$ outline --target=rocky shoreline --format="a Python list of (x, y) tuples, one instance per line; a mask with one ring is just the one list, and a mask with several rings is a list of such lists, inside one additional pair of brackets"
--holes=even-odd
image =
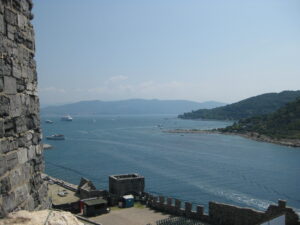
[(215, 134), (232, 135), (236, 135), (247, 138), (253, 140), (262, 142), (266, 142), (276, 144), (293, 147), (300, 147), (300, 140), (298, 139), (274, 139), (264, 135), (259, 134), (254, 132), (240, 133), (227, 132), (223, 132), (219, 130), (207, 130), (189, 129), (177, 129), (173, 130), (167, 130), (162, 132), (169, 133), (194, 133), (211, 134)]

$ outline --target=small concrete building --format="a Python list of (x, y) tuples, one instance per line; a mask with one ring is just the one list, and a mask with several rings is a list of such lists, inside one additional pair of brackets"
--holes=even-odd
[(95, 216), (103, 213), (107, 213), (108, 211), (107, 205), (107, 201), (102, 198), (90, 198), (92, 199), (87, 199), (81, 200), (81, 204), (83, 208), (83, 215), (88, 217), (93, 216)]
[(143, 176), (141, 176), (135, 173), (133, 174), (113, 175), (109, 176), (109, 193), (118, 197), (122, 197), (125, 195), (129, 195), (140, 196), (144, 191), (145, 184), (145, 180)]

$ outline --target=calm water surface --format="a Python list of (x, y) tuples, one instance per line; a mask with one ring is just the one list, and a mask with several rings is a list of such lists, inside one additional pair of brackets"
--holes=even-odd
[(279, 199), (284, 199), (299, 212), (300, 206), (300, 148), (292, 148), (266, 143), (258, 142), (236, 136), (213, 134), (173, 134), (161, 132), (163, 130), (181, 128), (189, 128), (208, 129), (227, 126), (231, 122), (179, 120), (175, 115), (149, 115), (145, 116), (107, 116), (75, 117), (73, 122), (63, 122), (57, 117), (44, 117), (43, 120), (48, 119), (54, 120), (54, 124), (46, 124), (42, 122), (44, 137), (56, 133), (63, 133), (66, 137), (66, 141), (43, 141), (56, 147), (52, 150), (45, 150), (46, 172), (50, 175), (78, 184), (81, 176), (91, 179), (99, 189), (108, 189), (108, 176), (114, 174), (120, 174), (136, 172), (146, 177), (146, 190), (153, 193), (177, 198), (206, 206), (209, 201), (216, 201), (261, 209), (265, 209), (269, 204), (274, 203)]

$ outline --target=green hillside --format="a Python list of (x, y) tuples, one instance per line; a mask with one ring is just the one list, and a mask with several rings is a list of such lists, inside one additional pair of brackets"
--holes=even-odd
[(289, 103), (275, 112), (267, 115), (258, 116), (240, 120), (240, 121), (231, 126), (219, 130), (225, 132), (233, 132), (238, 133), (253, 132), (261, 134), (268, 136), (272, 138), (300, 139), (300, 99), (296, 100), (296, 101)]
[(177, 117), (184, 119), (204, 119), (227, 120), (237, 120), (265, 114), (271, 113), (275, 111), (289, 102), (295, 101), (296, 99), (300, 97), (300, 91), (285, 91), (278, 93), (269, 93), (260, 95), (243, 100), (236, 103), (230, 104), (225, 106), (219, 107), (212, 109), (201, 109), (180, 115)]

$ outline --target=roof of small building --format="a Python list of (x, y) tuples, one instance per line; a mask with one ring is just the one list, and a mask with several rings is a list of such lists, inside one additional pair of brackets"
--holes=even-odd
[(124, 194), (123, 199), (134, 199), (134, 196), (132, 195), (125, 195)]
[(84, 204), (88, 205), (89, 206), (104, 204), (107, 204), (107, 201), (105, 199), (101, 198), (93, 198), (95, 199), (90, 199), (82, 200)]

